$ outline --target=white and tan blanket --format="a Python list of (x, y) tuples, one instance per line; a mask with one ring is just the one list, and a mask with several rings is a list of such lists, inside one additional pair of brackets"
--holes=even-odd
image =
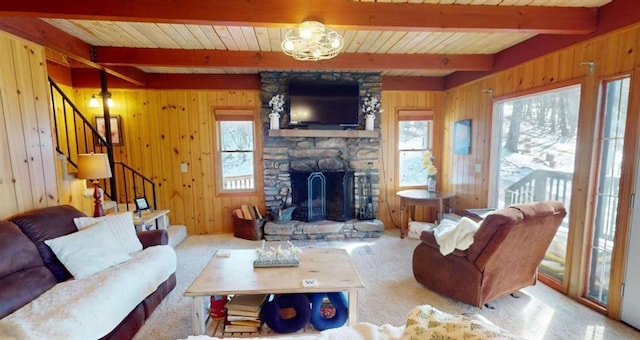
[(20, 309), (0, 320), (0, 339), (97, 339), (103, 337), (116, 327), (138, 304), (150, 294), (176, 270), (176, 254), (170, 246), (154, 246), (132, 254), (133, 259), (84, 278), (60, 283)]
[[(288, 340), (407, 340), (440, 339), (489, 340), (523, 339), (497, 326), (482, 316), (476, 315), (455, 315), (444, 312), (428, 305), (414, 307), (408, 315), (405, 325), (398, 327), (386, 324), (379, 326), (370, 323), (362, 322), (352, 326), (345, 326), (327, 330), (311, 335), (303, 335), (295, 333), (291, 335), (269, 336), (269, 339)], [(206, 336), (189, 336), (186, 340), (224, 340), (220, 338)], [(256, 340), (265, 338), (247, 338), (243, 340)], [(234, 339), (226, 337), (224, 339)]]

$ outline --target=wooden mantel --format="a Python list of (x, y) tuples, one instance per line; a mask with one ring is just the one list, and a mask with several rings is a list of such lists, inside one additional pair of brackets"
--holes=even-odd
[(375, 130), (371, 131), (367, 130), (315, 130), (293, 129), (282, 129), (278, 130), (269, 130), (268, 136), (273, 137), (330, 137), (353, 138), (375, 138), (379, 137), (379, 131)]

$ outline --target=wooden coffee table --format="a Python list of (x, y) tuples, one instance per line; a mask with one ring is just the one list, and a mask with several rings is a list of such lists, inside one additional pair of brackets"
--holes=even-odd
[[(210, 296), (219, 295), (248, 294), (314, 293), (323, 292), (346, 292), (348, 300), (348, 325), (354, 325), (357, 321), (357, 291), (364, 286), (346, 250), (342, 249), (332, 249), (312, 248), (303, 250), (299, 257), (299, 267), (253, 268), (253, 262), (256, 257), (256, 249), (242, 250), (226, 250), (217, 252), (183, 295), (193, 297), (193, 335), (201, 335), (206, 333), (207, 327), (206, 322), (208, 318), (207, 305)], [(315, 287), (304, 287), (302, 281), (307, 279), (315, 279), (319, 284)], [(228, 253), (228, 257), (219, 256), (220, 253)]]

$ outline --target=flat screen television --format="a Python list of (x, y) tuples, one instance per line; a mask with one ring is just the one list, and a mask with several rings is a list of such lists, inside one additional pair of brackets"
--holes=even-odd
[(355, 82), (331, 81), (289, 79), (288, 84), (288, 97), (290, 105), (290, 124), (294, 127), (305, 127), (311, 129), (351, 128), (359, 126), (359, 84)]

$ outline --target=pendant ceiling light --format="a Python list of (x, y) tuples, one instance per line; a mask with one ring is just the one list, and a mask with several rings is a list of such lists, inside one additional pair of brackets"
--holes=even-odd
[(328, 59), (337, 56), (343, 45), (343, 38), (335, 31), (326, 28), (324, 24), (314, 21), (305, 21), (300, 24), (298, 28), (288, 31), (281, 45), (283, 52), (297, 60), (306, 61), (314, 61)]

